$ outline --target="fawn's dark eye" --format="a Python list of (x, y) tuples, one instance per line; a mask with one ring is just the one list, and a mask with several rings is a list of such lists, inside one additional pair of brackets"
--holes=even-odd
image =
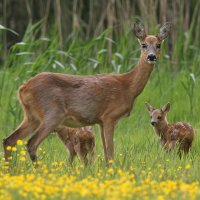
[(160, 49), (161, 45), (162, 44), (158, 44), (157, 43), (156, 48)]
[(157, 119), (160, 120), (161, 118), (161, 116), (158, 116)]
[(143, 49), (146, 49), (147, 47), (147, 45), (145, 44), (143, 44), (141, 45)]

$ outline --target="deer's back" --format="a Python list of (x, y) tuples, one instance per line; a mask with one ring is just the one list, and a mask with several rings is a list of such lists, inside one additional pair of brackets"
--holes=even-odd
[(169, 137), (170, 135), (171, 140), (179, 140), (177, 141), (182, 142), (183, 140), (187, 140), (188, 142), (192, 142), (194, 138), (195, 132), (193, 128), (190, 124), (183, 122), (177, 122), (177, 123), (170, 125), (170, 127), (168, 131)]
[[(33, 108), (32, 110), (38, 110), (44, 113), (48, 113), (51, 107), (57, 106), (61, 110), (66, 113), (69, 118), (66, 119), (66, 125), (73, 126), (74, 117), (80, 124), (77, 123), (78, 126), (84, 126), (101, 122), (100, 121), (100, 118), (104, 113), (114, 111), (118, 108), (118, 113), (114, 113), (117, 117), (123, 115), (131, 106), (131, 99), (129, 99), (128, 92), (126, 88), (120, 78), (120, 76), (109, 74), (105, 75), (85, 76), (80, 76), (64, 74), (48, 73), (40, 73), (22, 85), (19, 91), (19, 96), (22, 104), (27, 105)], [(119, 110), (119, 105), (121, 106)], [(68, 116), (73, 116), (71, 118)]]

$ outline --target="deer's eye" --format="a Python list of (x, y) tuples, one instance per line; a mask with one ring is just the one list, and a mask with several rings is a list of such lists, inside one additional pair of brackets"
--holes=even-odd
[(158, 49), (160, 49), (161, 45), (162, 44), (157, 44), (156, 47)]
[(158, 116), (157, 119), (160, 120), (161, 118), (161, 116)]
[(147, 45), (145, 44), (143, 44), (141, 45), (143, 49), (146, 49), (147, 47)]

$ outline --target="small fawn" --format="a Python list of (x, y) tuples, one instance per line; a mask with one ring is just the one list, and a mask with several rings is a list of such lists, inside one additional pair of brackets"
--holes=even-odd
[(91, 127), (73, 128), (69, 128), (65, 126), (60, 126), (62, 127), (58, 127), (55, 131), (58, 135), (61, 140), (65, 145), (67, 148), (69, 152), (69, 161), (71, 165), (76, 155), (78, 155), (78, 156), (82, 162), (86, 165), (94, 159), (95, 153), (95, 136), (93, 132), (92, 131)]
[(161, 145), (167, 150), (171, 150), (175, 148), (176, 143), (178, 144), (179, 148), (178, 153), (181, 158), (181, 156), (182, 152), (187, 153), (188, 153), (191, 148), (194, 137), (195, 132), (191, 125), (187, 123), (183, 122), (179, 122), (172, 124), (168, 123), (166, 116), (170, 109), (170, 103), (165, 104), (162, 109), (154, 109), (153, 106), (148, 103), (146, 103), (147, 110), (149, 111), (151, 118), (151, 123), (154, 128), (155, 131), (160, 138), (161, 140)]

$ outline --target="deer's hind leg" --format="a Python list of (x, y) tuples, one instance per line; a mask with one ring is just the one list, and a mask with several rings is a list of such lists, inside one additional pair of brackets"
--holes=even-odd
[(37, 121), (33, 118), (29, 116), (30, 117), (25, 116), (24, 119), (15, 131), (9, 136), (7, 138), (3, 139), (3, 143), (5, 155), (5, 160), (8, 161), (8, 159), (11, 155), (11, 151), (8, 151), (7, 148), (8, 146), (12, 146), (16, 145), (17, 140), (21, 140), (23, 139), (33, 132), (38, 126), (39, 125)]
[(64, 118), (64, 113), (57, 109), (55, 109), (48, 113), (44, 118), (40, 120), (40, 124), (39, 127), (34, 135), (30, 138), (28, 142), (27, 147), (30, 157), (33, 162), (37, 161), (36, 151), (41, 142), (52, 132), (57, 128)]
[(178, 152), (180, 158), (182, 158), (183, 154), (185, 154), (185, 155), (189, 153), (190, 150), (192, 145), (191, 141), (189, 141), (186, 139), (182, 141), (181, 141)]

